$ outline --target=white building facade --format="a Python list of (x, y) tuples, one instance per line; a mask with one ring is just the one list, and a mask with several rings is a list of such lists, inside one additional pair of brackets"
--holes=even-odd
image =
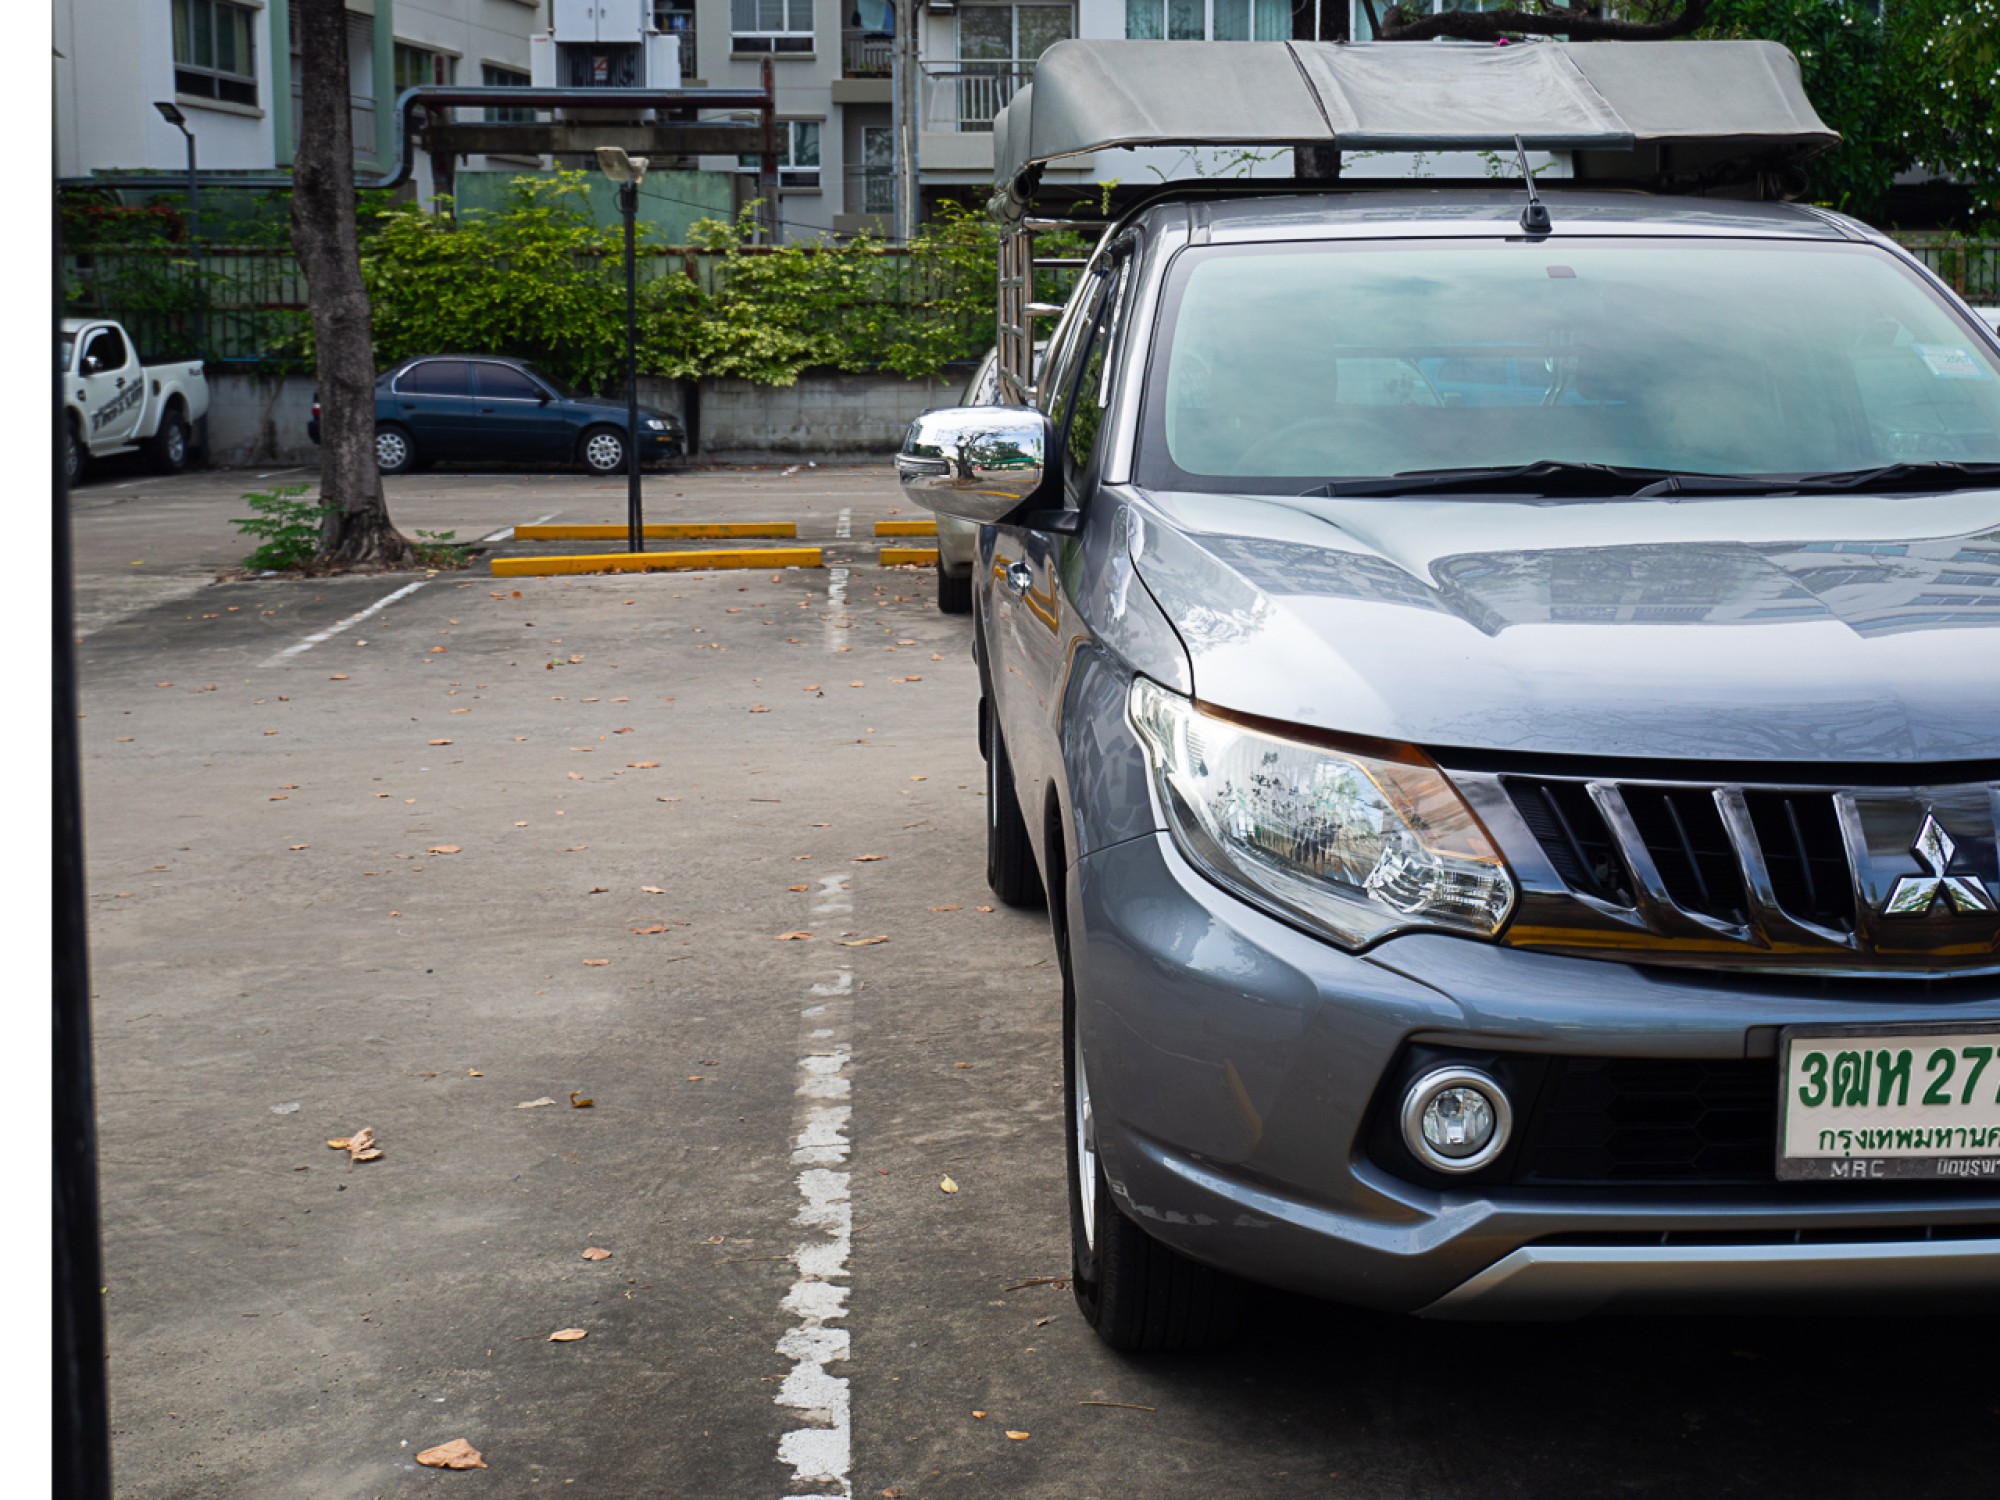
[[(269, 172), (289, 166), (295, 156), (302, 82), (290, 0), (55, 0), (57, 174), (66, 180), (129, 171), (179, 172), (185, 167), (186, 140), (155, 108), (156, 101), (176, 105), (195, 137), (204, 184), (212, 174)], [(395, 137), (392, 105), (399, 90), (417, 83), (528, 83), (531, 34), (545, 26), (546, 0), (347, 0), (349, 79), (357, 171), (365, 177), (390, 171)], [(419, 152), (416, 187), (421, 198), (429, 195), (428, 167)]]

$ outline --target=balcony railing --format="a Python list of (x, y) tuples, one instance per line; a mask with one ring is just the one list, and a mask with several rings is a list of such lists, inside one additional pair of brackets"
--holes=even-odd
[(1031, 81), (1035, 65), (1033, 59), (971, 60), (923, 66), (923, 96), (920, 108), (921, 129), (934, 132), (991, 132), (995, 115), (1010, 102), (1020, 87)]
[(892, 70), (894, 38), (883, 32), (849, 28), (842, 31), (842, 72), (844, 77), (890, 77)]
[(844, 170), (844, 212), (848, 214), (872, 214), (889, 215), (894, 212), (894, 168), (888, 165), (849, 165)]

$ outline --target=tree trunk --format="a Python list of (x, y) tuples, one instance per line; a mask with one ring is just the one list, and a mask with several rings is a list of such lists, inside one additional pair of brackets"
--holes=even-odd
[(415, 561), (410, 544), (390, 520), (382, 492), (374, 445), (375, 377), (371, 312), (359, 264), (345, 5), (342, 0), (297, 0), (296, 11), (303, 80), (291, 209), (294, 249), (309, 288), (321, 412), (321, 499), (340, 508), (326, 520), (316, 562), (338, 568), (358, 565), (409, 566)]

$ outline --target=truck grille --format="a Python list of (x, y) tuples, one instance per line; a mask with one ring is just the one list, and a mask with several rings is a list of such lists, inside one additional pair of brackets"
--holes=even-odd
[(1726, 1184), (1773, 1181), (1777, 1098), (1775, 1064), (1769, 1060), (1578, 1058), (1554, 1058), (1515, 1165), (1514, 1180), (1521, 1185), (1605, 1184)]
[[(1915, 786), (1876, 785), (1863, 777), (1845, 785), (1631, 775), (1546, 774), (1519, 760), (1485, 770), (1449, 769), (1493, 834), (1521, 883), (1521, 898), (1503, 940), (1509, 944), (1634, 962), (1895, 974), (1991, 973), (2000, 966), (2000, 765), (1965, 762), (1933, 768), (1954, 778)], [(1890, 912), (1894, 892), (1947, 874), (1962, 883), (1962, 897)], [(1940, 844), (1919, 850), (1921, 831), (1933, 821), (1951, 840), (1949, 870), (1928, 868)]]

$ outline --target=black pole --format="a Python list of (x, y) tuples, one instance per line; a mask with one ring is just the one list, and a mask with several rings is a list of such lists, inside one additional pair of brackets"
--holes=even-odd
[(190, 255), (196, 268), (194, 318), (194, 357), (205, 362), (206, 357), (205, 316), (208, 293), (201, 275), (202, 271), (196, 136), (183, 124), (182, 129), (187, 144), (188, 208), (187, 217)]
[(106, 1358), (93, 1076), (89, 1010), (69, 522), (63, 453), (66, 436), (58, 348), (62, 304), (60, 214), (56, 215), (54, 307), (58, 324), (47, 356), (51, 362), (52, 473), (53, 781), (53, 1034), (51, 1092), (53, 1123), (53, 1292), (54, 1494), (82, 1500), (108, 1500), (111, 1495)]
[(636, 554), (644, 550), (640, 461), (640, 431), (638, 409), (636, 339), (636, 262), (635, 243), (638, 191), (636, 181), (627, 181), (620, 185), (620, 204), (624, 221), (624, 249), (626, 284), (626, 316), (628, 411), (628, 550)]

